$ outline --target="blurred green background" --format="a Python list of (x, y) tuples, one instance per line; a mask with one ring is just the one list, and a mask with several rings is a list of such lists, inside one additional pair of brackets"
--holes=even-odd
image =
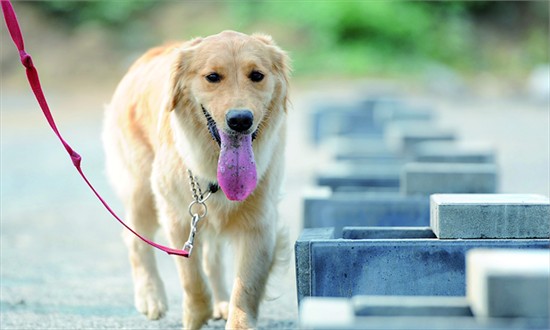
[[(456, 72), (466, 79), (475, 79), (481, 75), (490, 75), (509, 80), (525, 79), (533, 68), (542, 63), (548, 63), (549, 36), (548, 29), (549, 1), (262, 1), (129, 1), (16, 1), (15, 6), (22, 21), (23, 32), (27, 34), (29, 48), (45, 49), (43, 56), (49, 56), (56, 75), (84, 75), (89, 79), (111, 77), (115, 72), (119, 78), (131, 61), (147, 48), (163, 42), (213, 34), (225, 29), (233, 29), (248, 33), (259, 31), (273, 35), (275, 39), (293, 58), (294, 78), (343, 77), (418, 77), (428, 71), (442, 68)], [(8, 47), (2, 47), (2, 72), (9, 72), (13, 57), (8, 54)], [(86, 59), (86, 65), (81, 64), (83, 55)]]

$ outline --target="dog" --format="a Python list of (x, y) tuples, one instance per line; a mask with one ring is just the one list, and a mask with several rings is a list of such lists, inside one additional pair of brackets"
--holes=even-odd
[[(199, 223), (192, 257), (174, 257), (183, 291), (183, 328), (198, 329), (212, 318), (224, 318), (228, 329), (253, 328), (257, 324), (259, 306), (264, 293), (268, 276), (273, 267), (283, 238), (277, 218), (277, 206), (282, 185), (288, 99), (289, 57), (268, 35), (258, 34), (248, 35), (232, 31), (225, 31), (215, 35), (153, 48), (137, 59), (117, 87), (106, 109), (102, 136), (106, 158), (106, 171), (113, 188), (123, 203), (126, 218), (132, 228), (145, 237), (153, 238), (158, 228), (162, 228), (171, 247), (181, 249), (189, 236), (191, 217), (187, 208), (194, 199), (187, 170), (191, 170), (201, 188), (220, 187), (206, 202), (208, 213)], [(165, 289), (157, 269), (153, 248), (126, 230), (122, 235), (129, 252), (134, 288), (136, 309), (151, 319), (160, 319), (168, 309)], [(223, 266), (225, 241), (230, 243), (234, 252), (235, 276), (231, 292), (225, 287)]]

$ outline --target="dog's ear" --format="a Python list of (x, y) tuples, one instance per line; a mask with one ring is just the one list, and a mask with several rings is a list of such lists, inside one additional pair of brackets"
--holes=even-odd
[(272, 57), (273, 68), (277, 73), (281, 75), (286, 82), (288, 82), (289, 75), (291, 70), (290, 65), (290, 61), (288, 55), (276, 44), (271, 36), (266, 34), (257, 33), (252, 35), (252, 37), (257, 39), (268, 47), (271, 53)]
[(271, 53), (273, 70), (279, 77), (280, 81), (278, 88), (280, 90), (281, 96), (283, 99), (283, 104), (286, 112), (287, 102), (287, 93), (286, 86), (288, 86), (289, 78), (291, 70), (290, 60), (286, 52), (276, 45), (276, 44), (271, 36), (264, 34), (253, 34), (252, 37), (255, 38), (267, 46)]
[(187, 88), (184, 77), (190, 70), (192, 59), (196, 49), (203, 39), (201, 38), (196, 38), (182, 44), (181, 46), (176, 49), (171, 71), (168, 93), (168, 98), (166, 106), (168, 111), (174, 110), (180, 103), (186, 99)]

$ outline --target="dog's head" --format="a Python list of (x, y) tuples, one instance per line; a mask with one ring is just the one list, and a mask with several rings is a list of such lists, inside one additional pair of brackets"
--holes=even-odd
[[(268, 35), (247, 35), (231, 31), (225, 31), (219, 34), (204, 38), (197, 38), (183, 45), (174, 64), (168, 105), (171, 110), (179, 111), (179, 124), (190, 140), (204, 139), (205, 134), (210, 135), (209, 146), (196, 146), (209, 149), (213, 146), (217, 148), (217, 182), (227, 197), (232, 200), (244, 200), (255, 189), (258, 179), (258, 174), (253, 149), (253, 140), (262, 140), (264, 134), (268, 134), (271, 127), (276, 126), (286, 109), (287, 97), (286, 87), (288, 79), (288, 62), (286, 54), (277, 47)], [(195, 134), (196, 139), (188, 135)]]

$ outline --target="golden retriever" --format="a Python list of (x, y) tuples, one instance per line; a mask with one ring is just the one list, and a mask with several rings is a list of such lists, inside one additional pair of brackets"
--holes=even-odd
[[(183, 312), (183, 326), (187, 329), (198, 329), (211, 318), (227, 319), (226, 328), (254, 328), (268, 276), (277, 256), (277, 248), (284, 238), (278, 229), (277, 208), (283, 172), (289, 65), (287, 55), (265, 34), (248, 35), (226, 30), (216, 35), (151, 49), (135, 62), (119, 84), (106, 110), (103, 134), (107, 172), (112, 185), (124, 204), (126, 219), (135, 230), (146, 237), (152, 238), (159, 227), (163, 229), (171, 247), (181, 249), (188, 238), (191, 218), (187, 206), (193, 201), (187, 169), (192, 170), (203, 190), (217, 184), (221, 189), (207, 200), (208, 214), (199, 223), (193, 254), (190, 258), (174, 257), (184, 293)], [(162, 318), (167, 309), (166, 293), (157, 268), (153, 249), (126, 230), (122, 236), (128, 248), (133, 277), (136, 308), (150, 319)], [(235, 280), (230, 294), (224, 281), (223, 252), (226, 238), (234, 249)]]

